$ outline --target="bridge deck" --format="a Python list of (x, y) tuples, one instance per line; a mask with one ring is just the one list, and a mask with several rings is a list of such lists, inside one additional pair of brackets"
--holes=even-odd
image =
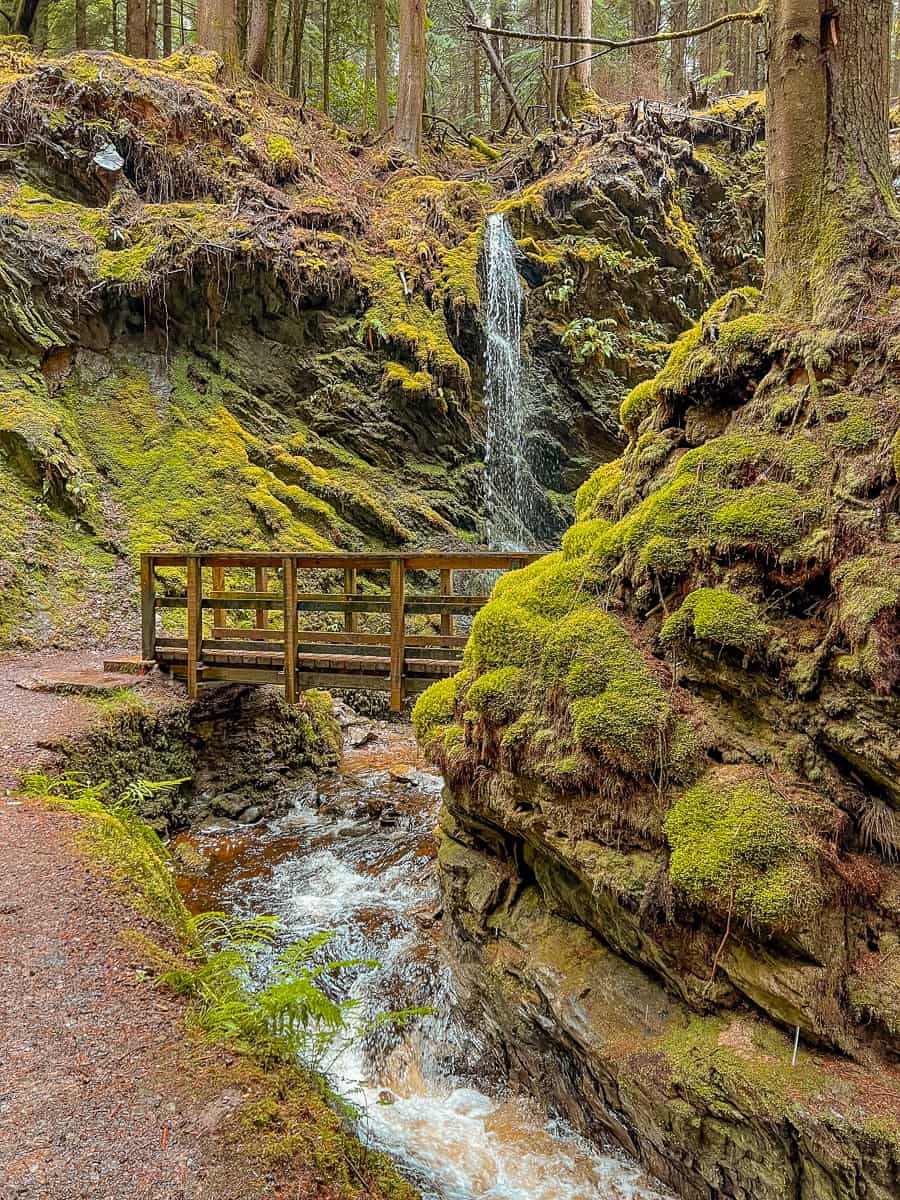
[[(389, 693), (392, 710), (401, 711), (405, 697), (458, 670), (467, 637), (458, 632), (457, 621), (470, 619), (486, 602), (494, 573), (524, 566), (539, 556), (525, 553), (289, 554), (214, 551), (206, 553), (157, 553), (141, 555), (142, 658), (186, 679), (189, 695), (194, 698), (202, 685), (237, 682), (282, 684), (288, 701), (295, 703), (302, 688), (345, 687)], [(460, 591), (459, 581), (475, 590)]]

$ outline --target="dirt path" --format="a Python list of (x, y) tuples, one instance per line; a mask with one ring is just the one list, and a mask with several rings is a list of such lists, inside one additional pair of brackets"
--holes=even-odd
[(139, 960), (121, 937), (121, 929), (142, 924), (91, 870), (72, 846), (75, 819), (31, 802), (0, 800), (0, 1164), (0, 1196), (44, 1200), (147, 1198), (162, 1200), (221, 1196), (228, 1191), (208, 1164), (220, 1157), (202, 1125), (210, 1120), (196, 1100), (187, 1107), (173, 1085), (184, 1051), (182, 1006), (141, 979)]
[[(95, 704), (83, 697), (25, 690), (16, 685), (43, 673), (101, 667), (102, 654), (89, 652), (0, 659), (0, 1200), (336, 1200), (339, 1195), (382, 1196), (381, 1190), (346, 1186), (361, 1175), (335, 1117), (305, 1079), (289, 1069), (263, 1071), (256, 1062), (227, 1048), (211, 1046), (187, 1030), (183, 1002), (152, 985), (148, 952), (127, 935), (134, 929), (165, 945), (169, 937), (129, 908), (77, 843), (78, 819), (67, 812), (16, 796), (17, 772), (53, 755), (46, 747), (87, 727), (98, 716)], [(139, 685), (162, 702), (171, 695), (166, 684), (151, 680)]]

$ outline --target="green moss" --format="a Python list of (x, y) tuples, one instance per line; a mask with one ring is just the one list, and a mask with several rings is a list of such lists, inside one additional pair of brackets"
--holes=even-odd
[(538, 657), (541, 635), (546, 631), (546, 623), (518, 604), (501, 596), (494, 599), (478, 613), (474, 620), (464, 658), (467, 665), (485, 667), (523, 666)]
[(639, 427), (654, 408), (659, 399), (656, 378), (643, 381), (630, 391), (623, 401), (620, 408), (620, 420), (625, 430), (634, 438)]
[(765, 483), (749, 489), (721, 506), (712, 514), (711, 533), (716, 541), (724, 545), (742, 544), (773, 551), (791, 543), (798, 537), (807, 515), (807, 509), (800, 495), (789, 484)]
[(521, 669), (516, 667), (501, 667), (479, 676), (472, 684), (466, 694), (466, 704), (479, 715), (494, 724), (501, 724), (507, 721), (516, 711), (522, 687), (523, 673)]
[(599, 517), (577, 522), (564, 535), (562, 541), (562, 555), (564, 560), (580, 559), (591, 551), (595, 543), (609, 532), (611, 522), (604, 518)]
[(442, 735), (445, 728), (453, 723), (456, 706), (458, 677), (452, 677), (435, 682), (419, 696), (412, 710), (411, 719), (414, 732), (417, 739), (423, 745)]
[(403, 365), (398, 363), (389, 361), (384, 366), (384, 383), (388, 386), (398, 386), (404, 392), (411, 395), (422, 394), (430, 394), (434, 387), (434, 378), (428, 371), (419, 371), (413, 372)]
[(736, 916), (753, 925), (789, 927), (809, 917), (821, 902), (823, 891), (813, 843), (803, 835), (796, 811), (781, 793), (775, 791), (764, 779), (732, 778), (725, 772), (707, 777), (675, 801), (666, 818), (665, 829), (671, 848), (669, 871), (671, 882), (695, 901), (704, 902), (725, 914), (732, 908)]
[(625, 460), (620, 458), (599, 467), (579, 489), (577, 493), (575, 507), (576, 518), (580, 521), (589, 518), (606, 514), (622, 483), (625, 476)]
[(299, 162), (295, 148), (286, 137), (278, 135), (268, 137), (266, 144), (266, 152), (269, 159), (274, 163), (280, 174), (284, 175), (292, 173), (298, 166)]
[(157, 248), (152, 243), (138, 243), (137, 245), (119, 250), (104, 250), (100, 252), (97, 262), (97, 273), (100, 278), (116, 284), (131, 284), (140, 282), (146, 279), (149, 273), (149, 265)]
[(664, 621), (660, 634), (660, 640), (665, 643), (675, 642), (706, 641), (747, 652), (759, 651), (769, 634), (769, 628), (761, 616), (757, 606), (745, 598), (722, 588), (701, 588), (689, 594), (679, 609)]

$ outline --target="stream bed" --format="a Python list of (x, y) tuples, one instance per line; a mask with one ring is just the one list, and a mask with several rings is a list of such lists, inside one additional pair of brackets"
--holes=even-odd
[(295, 941), (327, 929), (335, 931), (327, 957), (378, 959), (379, 966), (342, 975), (343, 984), (371, 1013), (425, 1006), (435, 1011), (402, 1027), (386, 1024), (343, 1049), (330, 1070), (336, 1089), (362, 1110), (357, 1134), (370, 1146), (388, 1152), (430, 1200), (666, 1200), (639, 1169), (617, 1149), (595, 1149), (543, 1112), (534, 1100), (510, 1093), (487, 1049), (456, 1003), (451, 968), (441, 953), (433, 832), (440, 800), (441, 778), (422, 766), (409, 726), (374, 723), (369, 741), (346, 751), (340, 773), (298, 793), (293, 809), (280, 819), (225, 833), (185, 835), (210, 863), (202, 876), (184, 876), (179, 883), (188, 905), (195, 912), (217, 909), (244, 915), (270, 913), (280, 917), (284, 941)]

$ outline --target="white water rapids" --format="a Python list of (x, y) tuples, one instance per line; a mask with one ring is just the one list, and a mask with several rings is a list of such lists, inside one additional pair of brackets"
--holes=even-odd
[(391, 767), (415, 761), (416, 750), (407, 728), (377, 725), (378, 739), (346, 754), (341, 774), (298, 798), (294, 810), (276, 822), (196, 841), (212, 860), (209, 874), (189, 886), (186, 897), (193, 909), (218, 908), (241, 913), (275, 913), (283, 920), (285, 939), (298, 940), (325, 929), (337, 931), (328, 949), (329, 958), (377, 958), (381, 967), (341, 977), (372, 1012), (428, 1005), (437, 1011), (402, 1028), (386, 1026), (342, 1051), (331, 1071), (338, 1090), (363, 1109), (358, 1135), (371, 1146), (387, 1151), (429, 1200), (664, 1200), (638, 1168), (617, 1151), (595, 1149), (543, 1113), (535, 1102), (510, 1093), (495, 1075), (478, 1032), (467, 1025), (455, 1002), (451, 969), (443, 960), (433, 916), (438, 902), (432, 835), (440, 799), (441, 779), (426, 770), (413, 770), (406, 782), (392, 776)]

